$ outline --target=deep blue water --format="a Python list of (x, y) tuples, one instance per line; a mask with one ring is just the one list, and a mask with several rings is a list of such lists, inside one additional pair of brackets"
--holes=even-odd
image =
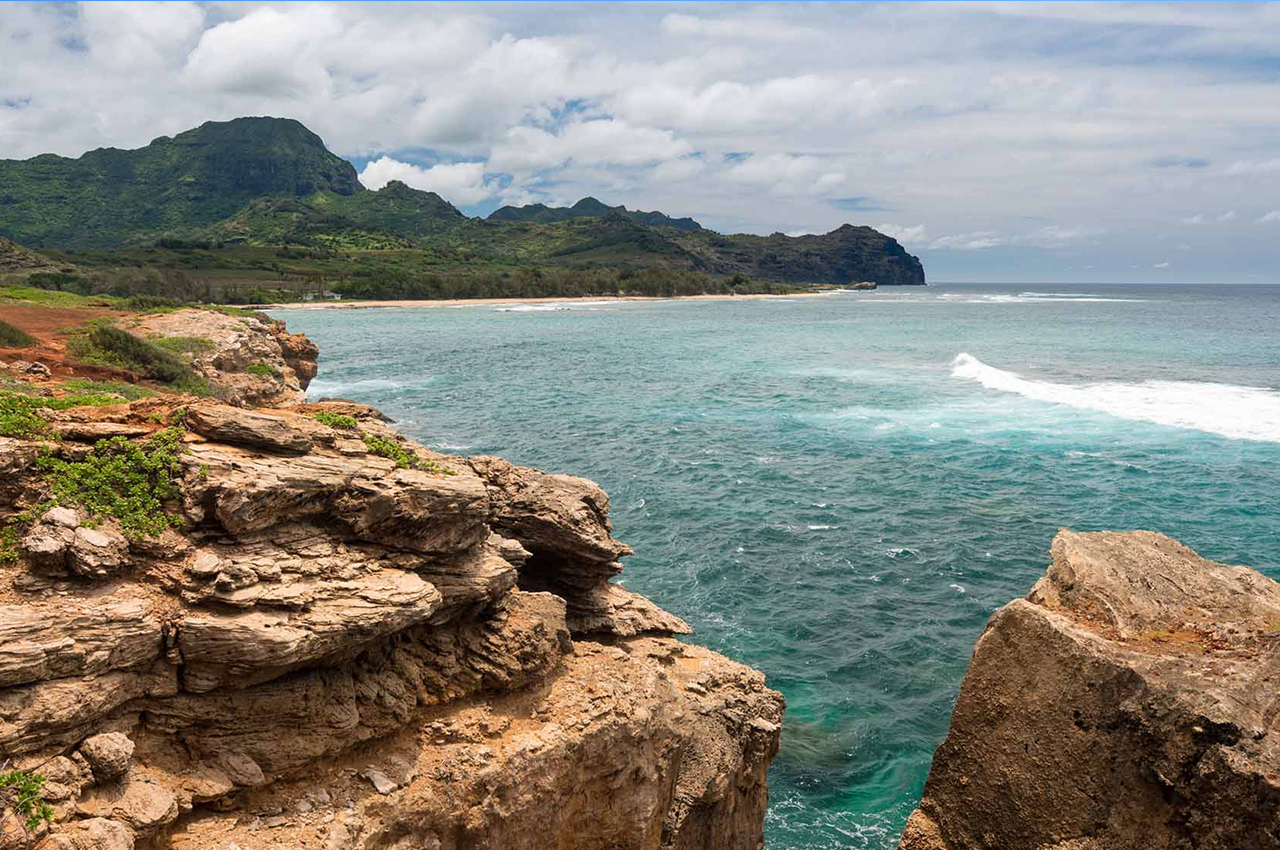
[(377, 405), (414, 437), (443, 451), (502, 454), (513, 461), (594, 478), (611, 493), (616, 536), (635, 546), (623, 580), (695, 626), (694, 640), (761, 669), (788, 700), (783, 749), (771, 770), (770, 849), (890, 848), (921, 791), (932, 751), (941, 740), (973, 643), (993, 609), (1028, 590), (1047, 565), (1047, 548), (1058, 527), (1161, 530), (1211, 558), (1280, 571), (1280, 287), (954, 286), (780, 300), (684, 301), (572, 304), (569, 309), (476, 307), (282, 311), (278, 314), (320, 343), (321, 367), (312, 395), (342, 395)]

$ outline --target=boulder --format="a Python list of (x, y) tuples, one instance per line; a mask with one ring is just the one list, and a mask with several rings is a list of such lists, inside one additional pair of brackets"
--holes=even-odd
[(63, 826), (61, 832), (51, 836), (38, 846), (36, 850), (133, 850), (135, 844), (133, 831), (119, 822), (98, 817), (71, 822)]
[(911, 816), (899, 846), (904, 850), (1223, 850), (1280, 849), (1280, 747), (1274, 681), (1280, 681), (1280, 585), (1250, 569), (1209, 562), (1176, 541), (1153, 532), (1079, 533), (1063, 530), (1052, 543), (1052, 564), (1027, 598), (999, 608), (978, 641), (956, 703), (948, 736), (935, 754), (920, 806)]
[(139, 831), (147, 831), (177, 820), (179, 813), (179, 803), (177, 798), (167, 787), (151, 777), (137, 776), (130, 773), (116, 782), (93, 787), (86, 792), (77, 805), (77, 813), (88, 818), (108, 818), (122, 822)]
[(128, 736), (119, 732), (109, 732), (90, 737), (81, 744), (80, 751), (89, 763), (94, 776), (99, 782), (120, 776), (129, 769), (134, 751), (134, 743)]
[(184, 420), (190, 429), (213, 441), (258, 447), (273, 451), (305, 455), (312, 447), (311, 428), (304, 428), (305, 420), (284, 417), (222, 405), (203, 404), (190, 407)]

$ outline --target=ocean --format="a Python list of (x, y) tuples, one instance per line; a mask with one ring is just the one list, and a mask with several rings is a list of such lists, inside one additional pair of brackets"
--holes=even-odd
[(321, 346), (320, 370), (310, 396), (342, 396), (377, 405), (407, 434), (444, 452), (501, 454), (514, 462), (591, 477), (610, 492), (615, 536), (635, 546), (622, 580), (694, 626), (692, 640), (763, 670), (788, 701), (781, 753), (772, 765), (766, 833), (769, 850), (892, 847), (919, 797), (933, 750), (940, 742), (974, 642), (994, 609), (1026, 593), (1048, 564), (1047, 548), (1057, 529), (1153, 529), (1171, 535), (1213, 560), (1246, 564), (1280, 579), (1280, 286), (1068, 286), (942, 285), (789, 299), (684, 300), (352, 310), (297, 309), (275, 313)]

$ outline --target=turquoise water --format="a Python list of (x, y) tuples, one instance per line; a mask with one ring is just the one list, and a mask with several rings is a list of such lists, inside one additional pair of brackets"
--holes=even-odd
[(783, 748), (771, 771), (770, 849), (890, 848), (920, 792), (933, 750), (941, 739), (973, 643), (993, 609), (1026, 591), (1047, 565), (1047, 548), (1057, 528), (1153, 528), (1175, 536), (1208, 557), (1280, 572), (1280, 287), (1052, 287), (945, 286), (786, 300), (686, 301), (574, 304), (569, 309), (480, 307), (280, 311), (292, 330), (310, 334), (324, 352), (312, 395), (346, 396), (382, 407), (409, 435), (447, 452), (501, 454), (514, 461), (592, 477), (611, 493), (616, 535), (636, 547), (623, 579), (695, 626), (695, 640), (763, 670), (788, 699)]

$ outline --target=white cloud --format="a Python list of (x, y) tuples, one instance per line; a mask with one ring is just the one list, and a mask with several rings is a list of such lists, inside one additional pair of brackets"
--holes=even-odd
[(1153, 268), (1160, 269), (1166, 269), (1170, 268), (1172, 264), (1167, 261), (1166, 261), (1153, 265)]
[(1000, 246), (1006, 244), (1007, 240), (994, 231), (982, 231), (976, 232), (939, 237), (931, 241), (928, 247), (933, 250), (957, 250), (966, 251), (983, 250)]
[(1229, 210), (1219, 215), (1216, 219), (1220, 222), (1228, 222), (1235, 219), (1237, 214), (1235, 210)]
[(435, 192), (452, 203), (470, 205), (489, 199), (499, 193), (497, 184), (485, 178), (485, 163), (444, 163), (425, 168), (384, 156), (368, 163), (360, 173), (359, 178), (362, 184), (371, 189), (380, 189), (393, 180), (398, 180), (415, 189)]
[(1266, 160), (1246, 161), (1237, 161), (1231, 164), (1226, 170), (1227, 175), (1260, 175), (1276, 173), (1280, 173), (1280, 157)]
[(1199, 225), (1204, 224), (1208, 221), (1206, 215), (1202, 213), (1199, 213), (1192, 216), (1181, 219), (1183, 224), (1192, 225)]
[(1258, 223), (1265, 223), (1280, 222), (1280, 210), (1274, 210), (1265, 214), (1258, 219)]
[[(901, 240), (919, 250), (989, 252), (988, 273), (1026, 278), (1039, 252), (1087, 248), (1100, 270), (1128, 268), (1130, 245), (1153, 243), (1164, 221), (1237, 222), (1274, 207), (1280, 172), (1273, 136), (1276, 88), (1266, 63), (1280, 53), (1280, 4), (716, 4), (674, 8), (642, 4), (594, 4), (589, 13), (552, 15), (536, 4), (351, 4), (317, 3), (5, 4), (0, 12), (0, 158), (23, 158), (47, 151), (71, 156), (102, 146), (135, 147), (207, 121), (257, 114), (298, 118), (342, 156), (368, 158), (463, 205), (471, 200), (571, 202), (590, 193), (612, 202), (694, 216), (728, 232), (827, 231), (874, 217), (900, 221)], [(1266, 268), (1275, 254), (1268, 228), (1220, 228), (1222, 239), (1196, 248), (1206, 268)], [(944, 254), (930, 261), (930, 275), (945, 278), (949, 262), (980, 263)], [(1206, 164), (1189, 168), (1155, 167), (1176, 162)], [(491, 175), (514, 175), (499, 188)], [(391, 178), (366, 168), (369, 180)]]
[(877, 230), (895, 239), (904, 246), (921, 246), (929, 244), (926, 225), (903, 226), (887, 223), (876, 225)]
[(571, 161), (583, 165), (606, 163), (627, 166), (647, 166), (678, 158), (691, 152), (691, 146), (669, 131), (635, 125), (614, 118), (573, 121), (555, 134), (533, 126), (511, 127), (500, 142), (493, 146), (489, 162), (491, 170), (516, 174), (560, 166)]

